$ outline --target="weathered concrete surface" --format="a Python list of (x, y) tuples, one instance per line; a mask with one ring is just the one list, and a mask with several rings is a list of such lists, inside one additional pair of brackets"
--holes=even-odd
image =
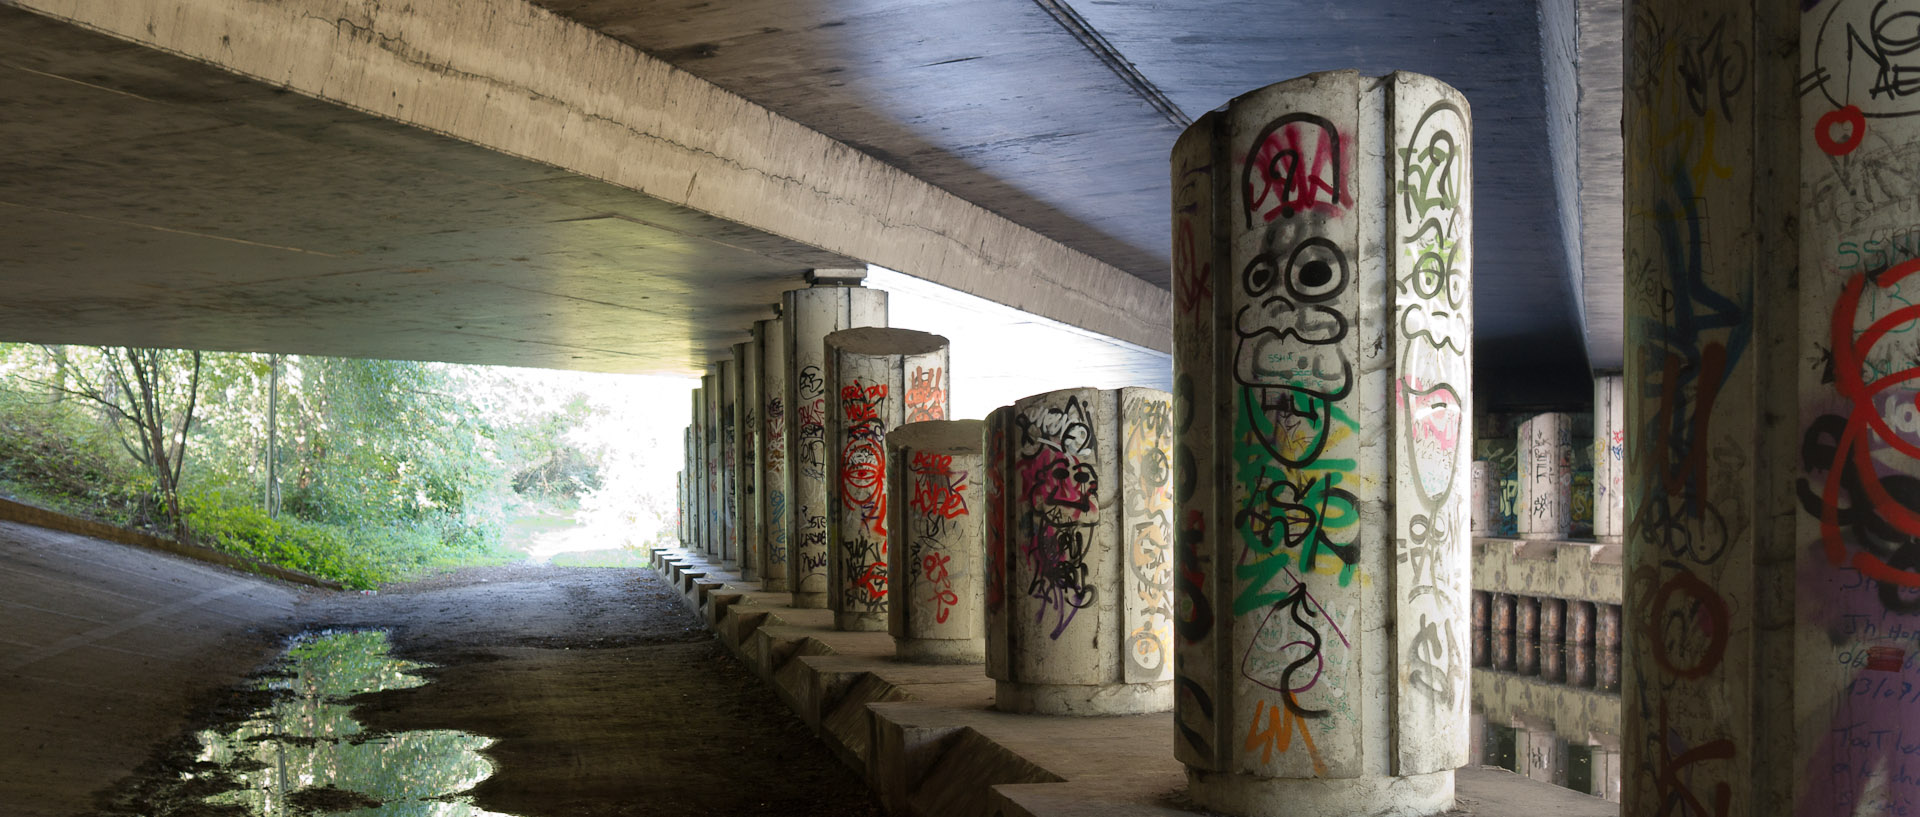
[[(809, 247), (907, 272), (977, 295), (1152, 348), (1165, 350), (1168, 292), (1047, 238), (597, 32), (521, 0), (431, 0), (390, 7), (340, 0), (262, 4), (235, 0), (143, 0), (106, 4), (67, 0), (19, 0), (15, 5), (311, 97), (523, 158)], [(692, 287), (695, 276), (683, 276), (675, 285)]]
[[(1091, 718), (1014, 714), (993, 709), (993, 685), (977, 665), (922, 665), (891, 660), (887, 642), (876, 633), (834, 631), (826, 611), (786, 608), (787, 594), (749, 592), (747, 601), (730, 609), (730, 616), (754, 609), (769, 610), (753, 640), (796, 645), (790, 656), (758, 665), (756, 672), (801, 712), (828, 713), (844, 708), (850, 695), (862, 701), (871, 735), (847, 740), (848, 727), (829, 727), (826, 713), (813, 722), (838, 755), (863, 773), (891, 814), (921, 817), (987, 817), (994, 814), (1030, 817), (1169, 817), (1196, 813), (1192, 800), (1186, 796), (1183, 766), (1173, 756), (1173, 716), (1168, 713)], [(1493, 817), (1535, 817), (1542, 813), (1580, 817), (1615, 817), (1618, 807), (1603, 800), (1526, 779), (1496, 768), (1469, 767), (1456, 771), (1456, 804), (1447, 814)], [(675, 561), (663, 552), (655, 563), (669, 572), (694, 570), (699, 560)], [(762, 656), (744, 642), (722, 639), (734, 651)], [(806, 701), (790, 700), (796, 693), (812, 696)]]
[(761, 422), (756, 432), (763, 468), (759, 471), (761, 534), (759, 565), (763, 591), (789, 591), (789, 493), (790, 489), (789, 454), (791, 447), (786, 419), (787, 380), (790, 363), (783, 317), (755, 322), (752, 341), (759, 347), (761, 381), (759, 387)]
[(1486, 669), (1474, 669), (1473, 674), (1473, 710), (1486, 716), (1489, 721), (1512, 725), (1530, 717), (1550, 723), (1555, 731), (1569, 741), (1620, 748), (1621, 709), (1619, 694), (1553, 683), (1537, 678)]
[(986, 506), (980, 495), (985, 484), (983, 445), (986, 424), (977, 420), (911, 422), (887, 434), (891, 495), (897, 498), (889, 507), (889, 583), (888, 630), (895, 640), (897, 654), (901, 659), (979, 664), (984, 661), (986, 568), (984, 555)]
[(1114, 715), (1161, 711), (1173, 706), (1171, 476), (1172, 410), (1170, 394), (1152, 389), (1126, 388), (1114, 390), (1068, 389), (1026, 397), (990, 416), (989, 470), (989, 512), (1005, 516), (988, 522), (990, 563), (987, 615), (988, 672), (996, 680), (998, 706), (1005, 711), (1059, 715)]
[(176, 734), (188, 709), (218, 689), (235, 683), (277, 652), (293, 627), (298, 588), (172, 555), (11, 522), (0, 522), (0, 695), (0, 722), (5, 724), (8, 751), (0, 752), (0, 797), (8, 814), (20, 817), (65, 817), (90, 810), (92, 792), (133, 772), (157, 743)]
[(1472, 585), (1475, 591), (1619, 604), (1624, 595), (1620, 545), (1606, 546), (1588, 542), (1562, 542), (1490, 538), (1478, 538), (1473, 542)]
[(1184, 617), (1178, 630), (1178, 753), (1189, 769), (1195, 798), (1208, 808), (1248, 815), (1365, 810), (1384, 815), (1431, 815), (1451, 799), (1453, 770), (1467, 761), (1468, 614), (1474, 323), (1473, 143), (1475, 130), (1466, 99), (1438, 79), (1402, 72), (1379, 78), (1329, 70), (1243, 93), (1184, 132), (1171, 155), (1173, 234), (1191, 247), (1175, 263), (1175, 392), (1181, 400), (1176, 464), (1181, 565), (1176, 609), (1207, 612)]
[(886, 434), (904, 423), (947, 419), (951, 405), (945, 385), (950, 368), (949, 343), (945, 337), (909, 329), (862, 327), (834, 331), (823, 338), (827, 395), (827, 540), (828, 606), (835, 611), (837, 626), (850, 630), (886, 630), (891, 599), (889, 546), (892, 503), (909, 501), (909, 497), (892, 495), (891, 471), (899, 465), (889, 457)]
[(1526, 539), (1554, 540), (1568, 538), (1571, 529), (1573, 464), (1572, 424), (1569, 416), (1562, 413), (1545, 413), (1529, 418), (1519, 426), (1517, 446), (1519, 496), (1516, 510), (1519, 535)]
[(829, 393), (825, 377), (827, 358), (823, 339), (833, 332), (856, 327), (887, 326), (888, 293), (857, 286), (842, 286), (823, 283), (804, 289), (788, 290), (783, 296), (783, 314), (789, 358), (785, 396), (789, 449), (789, 583), (795, 607), (827, 607), (830, 584), (828, 565), (830, 515), (836, 512), (829, 495), (829, 469), (832, 458), (827, 437)]

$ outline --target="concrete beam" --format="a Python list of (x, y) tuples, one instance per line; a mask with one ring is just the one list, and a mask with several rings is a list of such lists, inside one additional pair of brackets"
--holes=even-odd
[(960, 290), (1156, 350), (1170, 349), (1170, 293), (1086, 256), (586, 27), (519, 0), (421, 0), (398, 7), (360, 0), (296, 0), (264, 4), (245, 0), (0, 0), (5, 3), (247, 76), (268, 84), (607, 182), (812, 246), (899, 270)]

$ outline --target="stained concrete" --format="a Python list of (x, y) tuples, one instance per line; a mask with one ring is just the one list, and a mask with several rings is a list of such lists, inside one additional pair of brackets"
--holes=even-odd
[[(1195, 813), (1185, 795), (1185, 771), (1173, 754), (1173, 721), (1170, 713), (1089, 718), (1015, 714), (992, 709), (993, 685), (979, 665), (920, 665), (893, 660), (890, 641), (883, 634), (833, 631), (829, 611), (788, 608), (786, 594), (759, 592), (684, 551), (661, 551), (654, 564), (669, 577), (695, 572), (726, 580), (738, 593), (683, 594), (689, 607), (714, 622), (720, 638), (814, 728), (843, 761), (860, 772), (892, 814), (931, 817), (1065, 817), (1123, 815), (1162, 817)], [(1548, 813), (1573, 817), (1614, 817), (1616, 804), (1490, 767), (1468, 767), (1457, 771), (1455, 814), (1524, 817)]]

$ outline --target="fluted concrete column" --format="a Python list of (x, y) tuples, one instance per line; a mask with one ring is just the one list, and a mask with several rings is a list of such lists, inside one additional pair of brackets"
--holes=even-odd
[(1534, 416), (1521, 424), (1518, 434), (1519, 488), (1518, 526), (1521, 539), (1566, 539), (1571, 529), (1573, 462), (1571, 417), (1560, 413), (1547, 413)]
[(788, 429), (790, 481), (788, 529), (790, 582), (794, 607), (821, 608), (828, 607), (828, 531), (830, 506), (828, 501), (827, 394), (825, 367), (824, 337), (832, 332), (862, 326), (885, 326), (887, 322), (887, 293), (823, 280), (809, 288), (784, 292), (782, 311), (789, 357), (788, 380), (784, 393)]
[(1566, 619), (1567, 601), (1559, 598), (1542, 598), (1541, 602), (1540, 625), (1541, 635), (1539, 647), (1540, 653), (1539, 665), (1541, 678), (1558, 683), (1565, 678), (1566, 634)]
[(1595, 377), (1593, 465), (1594, 512), (1593, 527), (1596, 541), (1606, 544), (1617, 544), (1624, 540), (1626, 521), (1625, 462), (1626, 433), (1625, 426), (1625, 388), (1623, 379), (1619, 374)]
[(887, 629), (889, 570), (888, 548), (889, 464), (885, 435), (911, 415), (934, 420), (946, 418), (950, 401), (944, 389), (927, 390), (920, 384), (943, 381), (950, 358), (946, 338), (909, 329), (859, 328), (834, 332), (825, 336), (829, 467), (828, 599), (838, 630), (875, 631)]
[(1492, 599), (1488, 591), (1473, 591), (1471, 595), (1471, 631), (1473, 642), (1471, 653), (1471, 665), (1475, 667), (1485, 667), (1491, 665)]
[(759, 445), (761, 372), (759, 346), (749, 341), (734, 344), (733, 382), (735, 390), (735, 406), (733, 432), (736, 448), (732, 463), (735, 470), (735, 510), (733, 516), (739, 575), (742, 581), (759, 581), (763, 534), (759, 491), (764, 471)]
[(985, 481), (983, 447), (984, 422), (976, 420), (912, 422), (887, 433), (891, 501), (889, 505), (889, 630), (895, 641), (897, 658), (917, 661), (975, 663), (985, 659), (985, 616), (984, 525), (986, 507), (981, 493)]
[(1515, 618), (1515, 671), (1524, 675), (1538, 674), (1540, 640), (1539, 636), (1540, 608), (1539, 598), (1519, 595), (1516, 599)]
[(1471, 535), (1475, 537), (1489, 537), (1497, 535), (1497, 523), (1500, 517), (1499, 508), (1499, 487), (1493, 464), (1487, 460), (1474, 460), (1470, 468), (1471, 489), (1469, 508), (1471, 516)]
[(1289, 81), (1241, 96), (1183, 133), (1172, 156), (1176, 394), (1181, 406), (1178, 482), (1180, 634), (1176, 755), (1187, 765), (1192, 797), (1205, 808), (1239, 814), (1324, 813), (1434, 815), (1452, 803), (1453, 770), (1467, 759), (1471, 322), (1470, 127), (1465, 99), (1433, 79), (1399, 72), (1382, 81), (1338, 71)]
[(692, 393), (692, 412), (690, 422), (683, 432), (683, 465), (680, 501), (681, 525), (681, 547), (691, 549), (696, 548), (698, 524), (700, 509), (698, 498), (698, 474), (699, 462), (696, 433), (700, 411), (700, 395), (697, 387)]
[(998, 464), (1002, 511), (1006, 513), (995, 559), (1004, 575), (995, 578), (1004, 605), (988, 619), (989, 675), (997, 679), (996, 706), (1005, 711), (1066, 715), (1100, 715), (1164, 711), (1172, 706), (1172, 557), (1170, 545), (1172, 405), (1168, 393), (1142, 387), (1113, 390), (1069, 389), (1026, 397), (988, 419), (1005, 459)]
[(738, 405), (736, 361), (724, 360), (714, 363), (715, 381), (719, 396), (719, 403), (716, 429), (719, 482), (716, 555), (724, 569), (732, 570), (738, 567), (739, 528), (737, 524), (739, 503), (737, 458), (738, 444), (738, 426), (736, 419)]
[(1567, 637), (1567, 664), (1566, 683), (1573, 686), (1590, 687), (1594, 685), (1597, 662), (1596, 657), (1595, 625), (1597, 604), (1581, 601), (1569, 601), (1568, 606)]
[(791, 491), (785, 401), (789, 362), (783, 318), (756, 321), (753, 332), (760, 362), (761, 422), (757, 431), (762, 461), (760, 487), (761, 538), (758, 565), (763, 591), (790, 592), (788, 568), (788, 496)]
[(721, 461), (720, 424), (720, 389), (717, 376), (717, 365), (709, 363), (708, 372), (702, 379), (703, 405), (702, 426), (703, 493), (702, 538), (702, 551), (709, 559), (718, 559), (721, 551), (720, 543), (723, 533), (721, 518), (724, 503)]

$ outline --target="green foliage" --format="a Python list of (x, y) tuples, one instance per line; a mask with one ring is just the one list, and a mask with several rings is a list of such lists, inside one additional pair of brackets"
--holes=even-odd
[(203, 543), (230, 552), (338, 581), (353, 589), (366, 589), (410, 576), (424, 570), (518, 558), (493, 549), (491, 540), (460, 525), (406, 522), (341, 524), (309, 521), (290, 516), (272, 517), (259, 508), (219, 493), (196, 491), (183, 496), (189, 522)]
[(125, 526), (151, 523), (155, 509), (151, 483), (120, 450), (109, 427), (94, 418), (70, 410), (72, 406), (28, 398), (13, 392), (0, 390), (0, 489), (30, 502), (64, 512), (82, 514)]

